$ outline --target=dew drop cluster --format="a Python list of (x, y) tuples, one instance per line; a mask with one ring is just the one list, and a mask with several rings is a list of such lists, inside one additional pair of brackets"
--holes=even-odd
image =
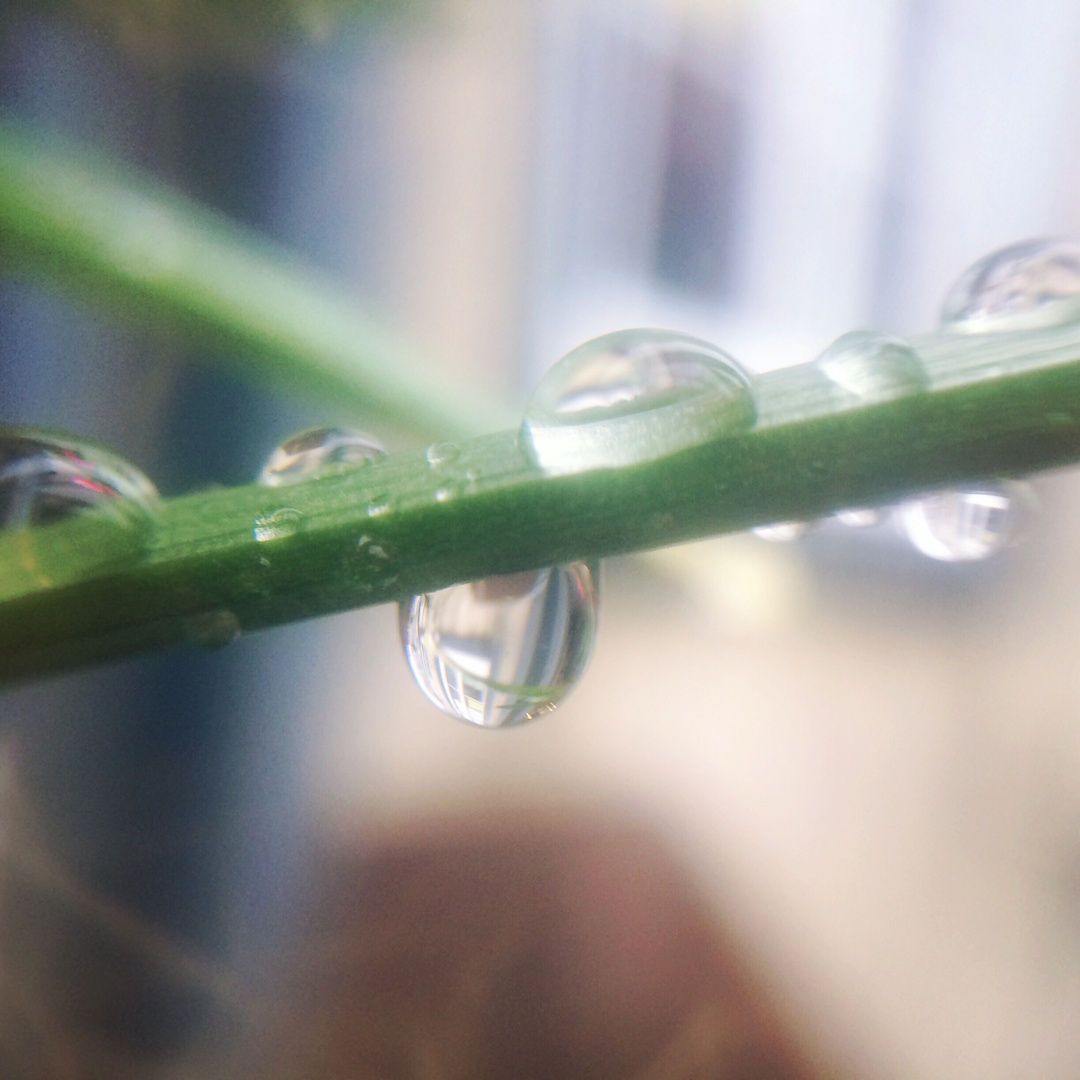
[[(707, 342), (668, 329), (621, 330), (586, 342), (563, 356), (540, 381), (527, 405), (519, 436), (520, 451), (542, 472), (553, 477), (656, 461), (712, 440), (744, 435), (758, 422), (751, 379), (727, 353)], [(579, 682), (595, 643), (599, 603), (597, 566), (576, 562), (450, 586), (403, 600), (399, 608), (400, 635), (409, 669), (426, 699), (451, 716), (483, 728), (513, 727), (554, 709)], [(11, 429), (0, 432), (0, 534), (21, 533), (86, 513), (127, 537), (144, 535), (153, 525), (158, 499), (153, 484), (134, 467), (98, 447), (45, 433)], [(1080, 319), (1080, 246), (1059, 241), (1032, 241), (999, 250), (972, 266), (946, 295), (941, 327), (947, 333), (994, 334), (1024, 329), (1050, 329)], [(890, 521), (920, 554), (943, 562), (981, 560), (1019, 539), (1035, 503), (1029, 486), (1014, 480), (995, 479), (916, 494), (896, 507), (856, 506), (837, 513), (836, 521), (863, 530)], [(294, 434), (274, 450), (256, 479), (268, 492), (267, 506), (251, 523), (253, 539), (266, 548), (259, 565), (270, 567), (275, 545), (304, 533), (304, 514), (288, 502), (289, 486), (365, 468), (387, 453), (374, 438), (349, 428), (319, 427)], [(840, 406), (862, 408), (917, 394), (928, 386), (918, 353), (904, 341), (867, 330), (844, 334), (811, 363), (818, 385)], [(380, 521), (395, 508), (391, 494), (372, 485), (363, 510), (368, 523), (349, 558), (353, 580), (386, 586), (398, 581), (397, 554)], [(435, 504), (448, 504), (478, 484), (474, 470), (458, 476), (461, 447), (443, 441), (427, 447), (424, 457), (432, 473)], [(235, 613), (222, 609), (187, 618), (187, 637), (208, 646), (228, 644), (242, 629)], [(766, 541), (794, 541), (806, 534), (815, 522), (788, 520), (759, 526), (752, 531)], [(37, 568), (32, 545), (26, 559)]]
[[(939, 325), (944, 332), (983, 335), (1056, 328), (1080, 321), (1080, 244), (1065, 240), (1037, 239), (1014, 244), (985, 256), (963, 273), (947, 293)], [(918, 494), (896, 506), (852, 508), (834, 515), (841, 524), (855, 528), (868, 528), (888, 521), (923, 556), (942, 562), (972, 562), (985, 559), (1022, 539), (1038, 507), (1032, 485), (1016, 480), (993, 478), (976, 483)], [(869, 332), (859, 331), (842, 336), (814, 362), (840, 393), (875, 401), (919, 390), (926, 384), (916, 354), (902, 342)], [(814, 522), (785, 522), (753, 529), (758, 536), (773, 541), (798, 539), (813, 527)]]
[[(559, 360), (538, 384), (526, 408), (518, 442), (527, 458), (549, 476), (618, 467), (661, 458), (714, 438), (748, 431), (756, 420), (749, 378), (732, 358), (710, 343), (669, 330), (642, 329), (615, 332), (586, 342)], [(401, 637), (410, 669), (423, 694), (442, 711), (479, 727), (513, 727), (555, 708), (581, 678), (594, 646), (599, 602), (596, 570), (582, 561), (571, 564), (462, 584), (412, 598), (400, 606)], [(436, 443), (424, 455), (435, 471), (458, 460), (459, 450), (454, 444)], [(458, 484), (447, 482), (436, 489), (436, 502), (449, 502), (459, 494)]]

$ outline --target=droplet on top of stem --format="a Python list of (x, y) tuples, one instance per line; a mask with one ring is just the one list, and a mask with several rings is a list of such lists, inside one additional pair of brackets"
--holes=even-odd
[(611, 333), (584, 343), (561, 358), (540, 381), (529, 403), (519, 438), (524, 452), (541, 470), (556, 475), (600, 468), (611, 468), (657, 459), (723, 435), (738, 434), (749, 430), (755, 422), (755, 410), (749, 379), (736, 362), (714, 345), (670, 330), (637, 329)]
[(139, 470), (114, 454), (92, 444), (51, 433), (20, 429), (0, 429), (0, 529), (43, 526), (59, 522), (85, 511), (98, 511), (120, 524), (138, 523), (150, 519), (156, 511), (159, 499), (156, 488)]
[(1061, 240), (1036, 239), (1010, 245), (979, 260), (963, 274), (949, 292), (943, 308), (941, 322), (943, 329), (968, 333), (986, 333), (1050, 327), (1064, 324), (1080, 318), (1080, 244)]
[(400, 606), (400, 629), (407, 662), (422, 693), (442, 711), (474, 725), (491, 728), (515, 726), (553, 709), (577, 684), (591, 655), (595, 636), (598, 600), (593, 570), (583, 562), (569, 565), (482, 580), (418, 596)]
[[(160, 501), (155, 487), (138, 469), (109, 451), (82, 440), (48, 432), (13, 428), (0, 430), (0, 542), (5, 548), (3, 590), (14, 592), (35, 585), (51, 586), (136, 557), (143, 551), (157, 516)], [(86, 518), (86, 526), (73, 535), (54, 528), (75, 517)]]
[(927, 377), (919, 357), (909, 345), (900, 339), (872, 331), (853, 331), (843, 335), (835, 341), (814, 361), (814, 365), (828, 380), (837, 396), (846, 403), (867, 405), (887, 402), (926, 389)]
[(318, 427), (302, 431), (285, 440), (271, 455), (258, 477), (258, 482), (268, 486), (284, 486), (317, 477), (331, 475), (360, 466), (386, 454), (385, 448), (371, 436), (349, 429), (330, 427)]

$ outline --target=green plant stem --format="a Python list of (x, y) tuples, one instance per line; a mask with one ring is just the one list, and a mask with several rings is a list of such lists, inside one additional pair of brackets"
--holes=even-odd
[[(547, 476), (524, 457), (512, 431), (461, 442), (453, 459), (433, 468), (421, 454), (392, 456), (343, 474), (280, 489), (252, 486), (171, 499), (140, 553), (113, 547), (91, 517), (0, 539), (0, 679), (13, 680), (189, 640), (227, 640), (236, 629), (251, 630), (359, 606), (393, 601), (463, 581), (573, 560), (626, 553), (777, 521), (811, 519), (846, 507), (883, 505), (919, 490), (982, 478), (1015, 476), (1080, 460), (1080, 323), (1054, 329), (981, 336), (937, 334), (913, 342), (926, 373), (925, 383), (875, 405), (844, 396), (815, 364), (779, 370), (752, 380), (758, 419), (755, 427), (643, 463), (560, 476)], [(287, 535), (265, 540), (268, 519)]]
[(464, 396), (417, 361), (399, 342), (332, 285), (282, 250), (156, 184), (97, 157), (0, 120), (0, 256), (10, 272), (33, 273), (64, 286), (108, 311), (180, 330), (209, 344), (214, 354), (263, 380), (374, 419), (377, 425), (456, 438), (497, 430), (513, 422), (513, 416), (479, 392)]

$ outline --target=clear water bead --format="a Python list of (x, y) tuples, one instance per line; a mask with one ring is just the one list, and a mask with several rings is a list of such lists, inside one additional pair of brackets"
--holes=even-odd
[(835, 394), (849, 404), (873, 404), (886, 402), (926, 389), (927, 379), (923, 365), (914, 350), (902, 340), (875, 332), (859, 330), (844, 334), (830, 345), (813, 363), (829, 381)]
[(883, 514), (879, 508), (849, 508), (836, 513), (835, 518), (841, 524), (849, 528), (862, 529), (874, 527), (881, 523)]
[(972, 333), (1000, 332), (1060, 325), (1080, 318), (1080, 244), (1059, 240), (1036, 239), (1015, 244), (995, 252), (978, 261), (964, 273), (948, 293), (941, 317), (942, 327), (954, 331)]
[(434, 468), (453, 463), (460, 456), (460, 451), (456, 444), (449, 442), (442, 442), (429, 445), (425, 453), (425, 457), (429, 465)]
[(316, 477), (330, 475), (356, 467), (386, 454), (385, 448), (370, 436), (354, 430), (330, 427), (317, 427), (300, 432), (285, 440), (271, 455), (258, 478), (259, 483), (269, 486), (285, 486)]
[(0, 429), (0, 530), (51, 525), (87, 511), (96, 511), (99, 517), (123, 526), (136, 526), (151, 523), (160, 500), (156, 488), (139, 470), (110, 452), (85, 442), (54, 434), (23, 429)]
[(541, 380), (528, 405), (521, 433), (521, 447), (536, 465), (550, 474), (567, 474), (590, 469), (616, 467), (656, 459), (727, 434), (736, 434), (749, 430), (755, 422), (755, 409), (748, 377), (733, 359), (712, 344), (673, 331), (637, 328), (608, 334), (580, 345), (560, 359)]
[(420, 689), (435, 706), (458, 719), (487, 728), (512, 727), (553, 709), (578, 682), (593, 650), (598, 606), (597, 590), (592, 570), (583, 562), (565, 566), (487, 579), (418, 596), (400, 606), (400, 628), (407, 662)]
[(798, 539), (805, 535), (810, 529), (810, 522), (782, 522), (756, 527), (751, 530), (752, 534), (763, 540), (771, 542), (790, 542)]
[(1018, 482), (999, 482), (964, 488), (938, 491), (900, 505), (895, 511), (898, 526), (917, 550), (927, 557), (946, 562), (978, 561), (1019, 540), (1027, 519), (1034, 506), (1034, 497), (1028, 485)]
[(268, 514), (261, 515), (254, 520), (253, 527), (253, 538), (259, 542), (268, 542), (277, 540), (286, 539), (297, 534), (303, 526), (303, 514), (299, 509), (288, 507), (281, 507)]

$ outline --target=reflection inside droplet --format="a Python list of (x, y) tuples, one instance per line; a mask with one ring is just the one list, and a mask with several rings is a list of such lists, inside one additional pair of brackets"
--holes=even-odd
[(118, 522), (130, 523), (152, 517), (159, 504), (155, 486), (138, 470), (112, 453), (87, 443), (48, 433), (39, 433), (23, 429), (0, 429), (0, 529), (43, 526), (55, 523), (87, 510), (101, 511)]
[(1028, 485), (1017, 482), (1003, 482), (934, 492), (902, 504), (895, 511), (898, 526), (917, 550), (927, 557), (948, 562), (978, 561), (1019, 540), (1034, 505), (1034, 498)]
[(479, 726), (495, 728), (517, 725), (555, 707), (579, 680), (593, 649), (597, 612), (597, 593), (592, 571), (584, 562), (566, 566), (487, 579), (415, 597), (400, 608), (401, 633), (407, 661), (418, 686), (431, 702), (450, 715)]
[(318, 427), (299, 432), (283, 442), (271, 455), (258, 478), (259, 483), (269, 486), (284, 486), (316, 477), (331, 475), (357, 467), (385, 455), (387, 451), (372, 437), (354, 430), (330, 427)]
[[(34, 585), (52, 585), (137, 556), (145, 548), (161, 505), (155, 486), (137, 469), (105, 449), (66, 436), (26, 429), (0, 429), (0, 533), (11, 552), (3, 558), (5, 569), (3, 588), (15, 592)], [(53, 528), (76, 516), (86, 519), (75, 536)]]
[(964, 273), (948, 293), (940, 322), (945, 329), (973, 333), (998, 332), (1054, 326), (1080, 319), (1080, 244), (1059, 240), (1036, 239), (1014, 244), (993, 253), (978, 261)]
[(521, 433), (521, 447), (536, 465), (550, 473), (570, 473), (588, 469), (612, 467), (652, 460), (724, 435), (745, 432), (754, 424), (755, 411), (748, 378), (735, 361), (711, 344), (670, 330), (640, 329), (620, 331), (586, 342), (560, 359), (540, 382), (528, 406)]

